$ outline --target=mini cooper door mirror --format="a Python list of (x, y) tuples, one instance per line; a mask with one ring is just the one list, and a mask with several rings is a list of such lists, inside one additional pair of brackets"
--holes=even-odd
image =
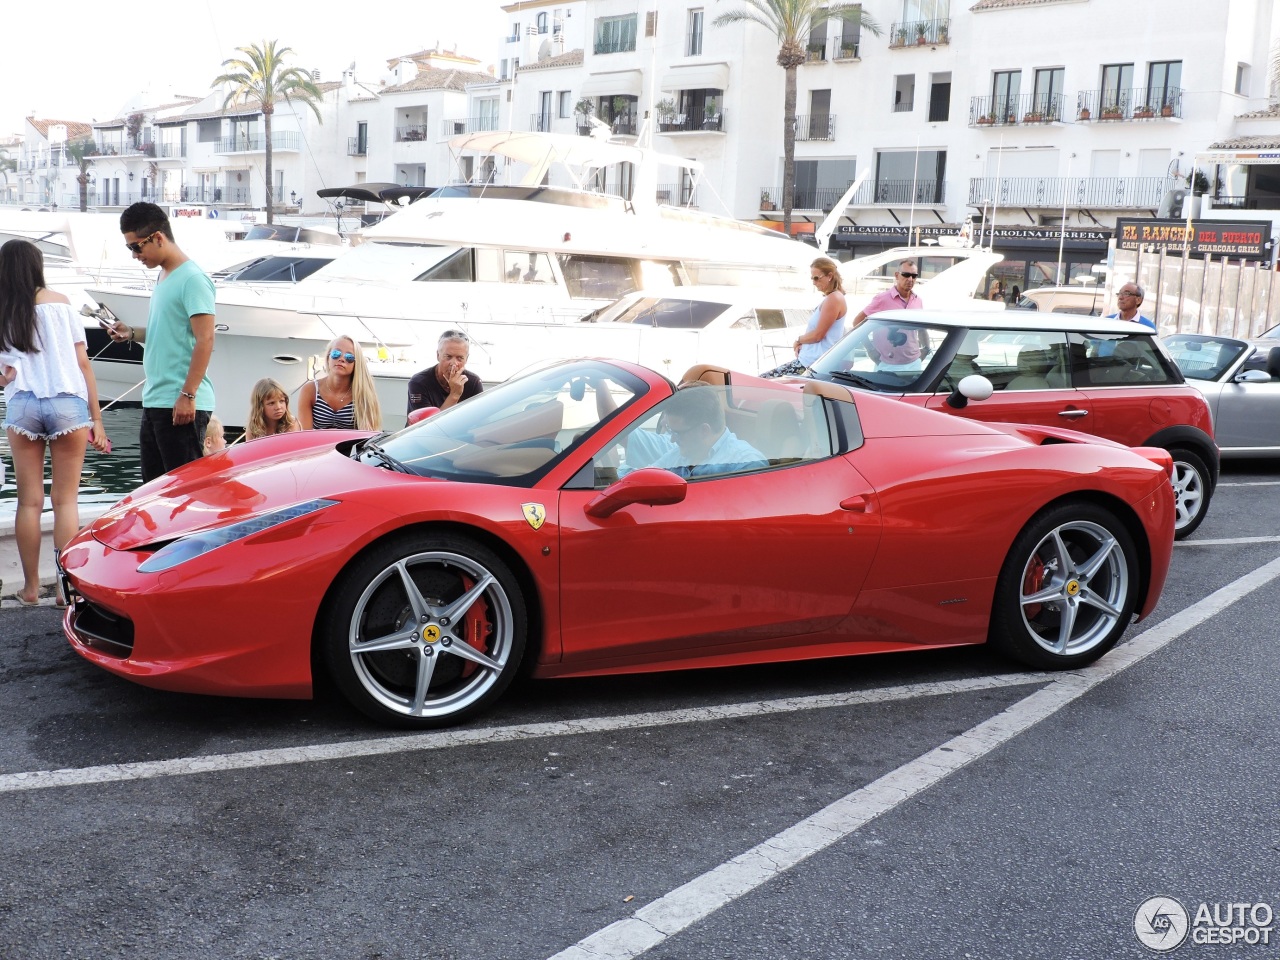
[(972, 374), (961, 379), (947, 399), (946, 403), (952, 408), (959, 409), (966, 407), (969, 400), (986, 400), (993, 394), (993, 385), (986, 377), (976, 374)]

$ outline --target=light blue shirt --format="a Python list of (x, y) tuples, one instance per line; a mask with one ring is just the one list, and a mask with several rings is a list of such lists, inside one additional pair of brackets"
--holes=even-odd
[[(1155, 331), (1157, 330), (1157, 325), (1153, 320), (1141, 315), (1137, 315), (1132, 322), (1136, 322), (1145, 325)], [(1105, 319), (1121, 319), (1118, 313), (1114, 313), (1103, 318)]]
[(769, 464), (763, 454), (748, 443), (738, 438), (726, 428), (699, 464), (688, 465), (687, 458), (675, 443), (671, 443), (671, 448), (652, 463), (654, 467), (670, 470), (687, 479), (762, 468)]
[[(806, 367), (810, 366), (840, 340), (844, 334), (844, 317), (839, 317), (831, 325), (822, 339), (813, 343), (802, 344), (797, 359)], [(814, 310), (808, 322), (805, 333), (810, 333), (817, 329), (822, 305), (821, 303)]]

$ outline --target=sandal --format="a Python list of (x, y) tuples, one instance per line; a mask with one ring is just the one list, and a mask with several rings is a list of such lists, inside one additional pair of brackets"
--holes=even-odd
[(29, 601), (22, 597), (21, 592), (15, 595), (17, 600), (22, 606), (31, 607), (41, 606), (44, 599), (43, 595), (38, 595), (36, 600)]

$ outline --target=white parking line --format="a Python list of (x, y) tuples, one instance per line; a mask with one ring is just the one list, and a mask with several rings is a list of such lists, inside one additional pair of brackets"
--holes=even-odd
[(1276, 486), (1280, 485), (1280, 481), (1235, 481), (1231, 482), (1219, 482), (1216, 487), (1244, 487), (1267, 486)]
[(864, 787), (849, 794), (788, 829), (637, 910), (631, 917), (615, 922), (554, 955), (550, 960), (631, 960), (815, 854), (846, 838), (860, 827), (1062, 709), (1082, 695), (1166, 645), (1280, 575), (1280, 557), (1136, 636), (1096, 663), (1076, 673), (1064, 675), (995, 716)]
[(1259, 537), (1249, 537), (1179, 541), (1176, 546), (1180, 547), (1191, 546), (1216, 546), (1262, 544), (1276, 543), (1280, 542), (1280, 536), (1261, 536)]
[(448, 731), (338, 743), (67, 769), (23, 772), (0, 775), (0, 793), (145, 779), (441, 749), (463, 746), (658, 727), (669, 725), (791, 713), (808, 710), (861, 705), (1044, 683), (1060, 675), (1034, 672), (1023, 672), (1000, 676), (969, 678), (857, 691), (618, 716), (514, 726)]

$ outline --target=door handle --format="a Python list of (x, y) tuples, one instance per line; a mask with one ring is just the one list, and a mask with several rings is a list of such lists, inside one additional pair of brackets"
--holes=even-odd
[(1073, 419), (1077, 419), (1088, 415), (1089, 411), (1075, 408), (1067, 409), (1068, 410), (1059, 411), (1059, 416)]
[(847, 511), (865, 513), (869, 510), (870, 504), (867, 497), (863, 495), (854, 495), (843, 500), (839, 504), (840, 508)]

